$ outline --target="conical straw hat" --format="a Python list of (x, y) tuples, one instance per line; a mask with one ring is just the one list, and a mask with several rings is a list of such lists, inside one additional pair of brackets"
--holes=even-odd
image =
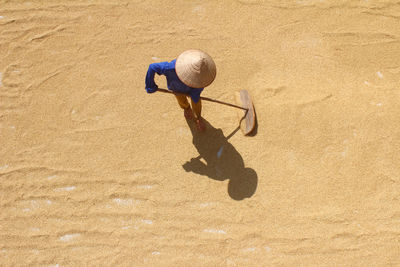
[(211, 84), (215, 78), (216, 74), (216, 66), (213, 60), (209, 55), (202, 51), (198, 50), (187, 50), (178, 56), (175, 66), (176, 73), (181, 81), (188, 86), (194, 88), (203, 88)]

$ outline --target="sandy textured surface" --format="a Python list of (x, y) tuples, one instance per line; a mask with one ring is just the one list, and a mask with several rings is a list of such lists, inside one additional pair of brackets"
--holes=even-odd
[[(1, 1), (0, 11), (0, 266), (267, 266), (300, 265), (395, 266), (400, 264), (400, 1), (256, 1), (94, 1)], [(252, 95), (258, 118), (258, 128), (254, 137), (244, 137), (237, 128), (236, 110), (213, 103), (204, 103), (204, 116), (208, 123), (208, 132), (202, 136), (192, 131), (173, 97), (159, 92), (148, 96), (144, 89), (144, 78), (149, 63), (173, 59), (185, 49), (202, 48), (213, 57), (218, 68), (217, 79), (202, 95), (232, 102), (236, 90), (247, 89)], [(158, 84), (165, 87), (165, 79), (157, 77)]]

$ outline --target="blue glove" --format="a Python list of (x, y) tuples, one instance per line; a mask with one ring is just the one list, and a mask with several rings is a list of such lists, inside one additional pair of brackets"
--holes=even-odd
[(158, 90), (158, 86), (156, 84), (154, 87), (150, 88), (146, 88), (147, 93), (150, 93), (148, 94), (156, 92)]

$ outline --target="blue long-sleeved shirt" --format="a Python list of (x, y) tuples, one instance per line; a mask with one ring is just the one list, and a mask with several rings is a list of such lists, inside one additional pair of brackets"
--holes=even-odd
[(194, 102), (196, 103), (200, 100), (200, 95), (204, 88), (193, 88), (188, 86), (181, 82), (176, 73), (175, 68), (176, 58), (170, 62), (166, 62), (154, 63), (150, 64), (148, 70), (145, 81), (146, 85), (146, 90), (149, 94), (155, 92), (158, 87), (154, 80), (155, 72), (159, 75), (166, 75), (168, 89), (175, 92), (189, 94)]

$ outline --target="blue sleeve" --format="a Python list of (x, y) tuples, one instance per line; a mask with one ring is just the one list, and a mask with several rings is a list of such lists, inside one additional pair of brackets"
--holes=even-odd
[(152, 93), (156, 91), (157, 91), (158, 87), (154, 80), (155, 73), (157, 73), (159, 75), (164, 74), (166, 69), (165, 67), (167, 62), (163, 62), (159, 63), (154, 63), (150, 64), (148, 69), (145, 81), (146, 86), (145, 88), (148, 93)]
[(200, 96), (201, 92), (205, 89), (203, 88), (197, 88), (199, 89), (195, 88), (197, 89), (192, 89), (190, 92), (191, 99), (192, 99), (194, 103), (196, 103), (200, 100)]

